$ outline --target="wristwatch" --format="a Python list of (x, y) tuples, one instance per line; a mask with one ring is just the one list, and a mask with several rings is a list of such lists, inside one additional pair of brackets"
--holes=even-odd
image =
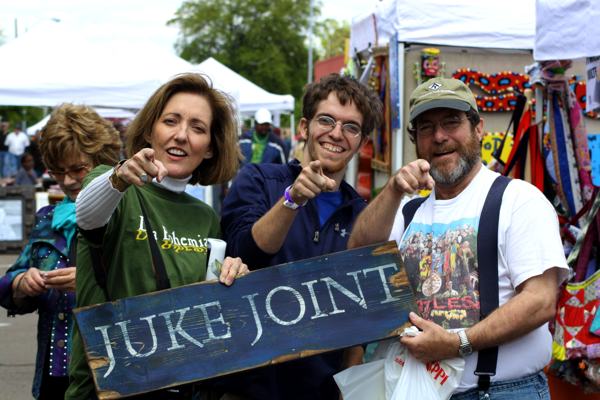
[(304, 203), (300, 204), (295, 203), (290, 193), (290, 191), (292, 187), (292, 184), (285, 189), (284, 194), (284, 198), (283, 205), (288, 208), (292, 210), (295, 210), (306, 205), (307, 201), (303, 202)]
[(463, 358), (472, 354), (473, 350), (472, 346), (468, 339), (465, 329), (462, 329), (458, 331), (457, 332), (460, 342), (459, 349), (459, 355)]
[(128, 160), (121, 160), (114, 168), (112, 173), (109, 178), (111, 184), (113, 188), (117, 189), (120, 192), (124, 192), (130, 185), (130, 183), (129, 183), (117, 175), (117, 173), (118, 169)]

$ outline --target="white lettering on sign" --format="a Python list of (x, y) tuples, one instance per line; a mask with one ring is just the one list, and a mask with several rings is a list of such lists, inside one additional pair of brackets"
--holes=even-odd
[[(121, 336), (129, 355), (137, 358), (148, 357), (156, 352), (160, 345), (168, 351), (183, 349), (190, 344), (203, 349), (208, 341), (232, 339), (231, 324), (225, 320), (219, 300), (166, 311), (158, 314), (165, 322), (155, 321), (156, 314), (140, 317), (139, 321), (146, 321), (150, 335), (142, 335), (143, 329), (129, 320), (116, 322), (112, 325), (97, 326), (93, 329), (100, 332), (109, 362), (109, 366), (103, 377), (109, 376), (116, 366), (114, 350), (123, 346), (119, 344)], [(361, 269), (346, 273), (353, 281), (355, 287), (351, 290), (329, 276), (299, 283), (299, 287), (279, 286), (272, 288), (263, 299), (258, 292), (240, 297), (248, 301), (257, 333), (249, 346), (254, 346), (260, 341), (264, 332), (262, 316), (278, 325), (287, 327), (295, 325), (304, 319), (307, 314), (307, 304), (313, 308), (308, 312), (311, 320), (329, 317), (347, 312), (338, 305), (340, 295), (356, 304), (360, 309), (368, 310), (368, 304), (360, 282), (373, 276), (372, 272), (376, 272), (377, 282), (383, 289), (384, 299), (370, 299), (383, 304), (401, 300), (392, 296), (386, 277), (386, 270), (392, 269), (397, 272), (397, 264), (391, 263), (371, 268)], [(291, 304), (298, 306), (298, 313), (283, 318), (280, 311), (274, 310), (273, 304), (285, 304), (289, 311)], [(156, 329), (166, 329), (170, 343), (158, 343)], [(136, 337), (150, 337), (152, 344), (131, 340), (130, 331), (134, 332)], [(198, 327), (203, 329), (202, 334), (198, 335)], [(282, 297), (290, 300), (286, 302), (280, 301)], [(328, 293), (321, 295), (320, 301), (317, 294)], [(200, 310), (199, 314), (193, 310)], [(141, 351), (150, 348), (145, 352)]]

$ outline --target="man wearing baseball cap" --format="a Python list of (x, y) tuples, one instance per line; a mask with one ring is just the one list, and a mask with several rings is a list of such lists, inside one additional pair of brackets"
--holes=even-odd
[[(486, 398), (550, 399), (543, 369), (551, 359), (552, 339), (546, 323), (554, 317), (558, 287), (566, 277), (568, 271), (560, 238), (557, 217), (553, 207), (539, 190), (525, 181), (501, 177), (483, 166), (480, 155), (483, 126), (473, 94), (462, 81), (437, 77), (422, 84), (410, 94), (408, 134), (416, 146), (418, 159), (405, 165), (391, 177), (382, 191), (357, 219), (348, 246), (353, 247), (389, 240), (396, 240), (417, 301), (419, 315), (411, 312), (410, 321), (422, 331), (415, 337), (403, 337), (401, 341), (415, 357), (425, 363), (461, 356), (465, 359), (464, 375), (451, 399), (467, 400)], [(432, 190), (428, 197), (408, 197), (424, 189)]]
[(265, 108), (261, 108), (256, 111), (254, 118), (255, 122), (254, 130), (243, 134), (239, 141), (240, 149), (244, 158), (243, 163), (268, 163), (285, 164), (287, 161), (286, 147), (281, 139), (273, 132), (272, 125), (273, 124), (271, 112)]

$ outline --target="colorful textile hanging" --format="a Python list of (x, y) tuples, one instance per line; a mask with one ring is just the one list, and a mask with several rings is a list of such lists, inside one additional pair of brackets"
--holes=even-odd
[(583, 110), (579, 104), (573, 91), (570, 86), (567, 86), (570, 125), (573, 131), (573, 137), (575, 149), (575, 156), (577, 163), (579, 172), (579, 176), (582, 192), (582, 196), (584, 201), (590, 200), (594, 189), (591, 178), (591, 163), (588, 143), (586, 129), (583, 117)]
[(523, 93), (525, 89), (530, 87), (529, 78), (527, 75), (508, 71), (504, 71), (490, 75), (466, 68), (456, 70), (452, 76), (456, 79), (460, 79), (468, 85), (476, 85), (486, 93), (490, 94), (490, 96), (476, 96), (477, 105), (480, 111), (489, 112), (511, 111), (515, 109), (517, 97), (517, 93)]
[(565, 107), (566, 102), (564, 98), (564, 92), (552, 90), (549, 93), (550, 103), (548, 109), (549, 116), (548, 117), (550, 132), (550, 140), (552, 149), (554, 164), (554, 168), (557, 179), (557, 186), (556, 191), (560, 198), (565, 211), (568, 216), (574, 216), (583, 205), (579, 178), (579, 173), (573, 147), (573, 141)]

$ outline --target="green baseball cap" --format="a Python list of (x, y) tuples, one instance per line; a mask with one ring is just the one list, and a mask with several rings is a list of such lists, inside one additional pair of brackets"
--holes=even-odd
[(436, 108), (449, 108), (467, 112), (470, 108), (478, 112), (475, 97), (469, 88), (460, 80), (449, 78), (435, 77), (419, 85), (412, 93), (410, 97), (409, 104), (410, 109), (409, 114), (409, 121), (411, 122), (418, 116), (424, 112)]

